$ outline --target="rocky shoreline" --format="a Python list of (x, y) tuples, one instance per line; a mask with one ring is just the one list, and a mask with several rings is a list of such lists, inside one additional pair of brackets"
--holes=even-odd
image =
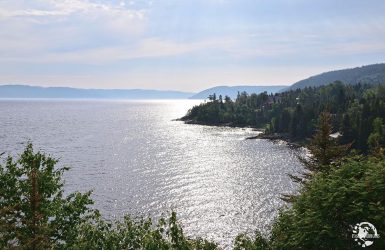
[(248, 137), (246, 138), (247, 140), (256, 139), (262, 139), (274, 141), (285, 141), (291, 147), (299, 148), (304, 147), (304, 143), (302, 141), (298, 141), (291, 139), (288, 135), (284, 134), (268, 134), (262, 133), (255, 136)]
[(258, 139), (262, 139), (274, 141), (283, 141), (287, 142), (288, 146), (296, 148), (300, 148), (305, 146), (305, 145), (304, 141), (302, 141), (296, 140), (292, 138), (287, 134), (281, 134), (277, 133), (271, 134), (265, 134), (265, 129), (261, 128), (252, 127), (248, 126), (244, 126), (236, 125), (232, 123), (213, 123), (201, 122), (183, 117), (181, 118), (176, 119), (173, 121), (182, 121), (186, 124), (191, 124), (209, 126), (225, 127), (240, 128), (251, 128), (255, 131), (257, 131), (261, 132), (260, 134), (253, 136), (248, 137), (244, 138), (247, 140)]
[(242, 126), (242, 125), (231, 123), (233, 122), (225, 123), (218, 123), (202, 122), (191, 119), (187, 119), (183, 117), (181, 118), (175, 119), (172, 121), (182, 121), (186, 124), (191, 124), (209, 126), (225, 127), (240, 128), (253, 128), (254, 130), (263, 132), (264, 130), (264, 129), (252, 127), (247, 125)]
[(192, 124), (201, 125), (210, 126), (227, 127), (239, 127), (241, 126), (237, 126), (232, 123), (215, 123), (201, 122), (194, 120), (183, 120), (179, 119), (180, 121), (184, 121), (185, 124)]

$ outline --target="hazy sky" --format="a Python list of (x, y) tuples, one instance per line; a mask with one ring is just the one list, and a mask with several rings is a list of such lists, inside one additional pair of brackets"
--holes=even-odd
[(0, 84), (15, 83), (25, 83), (44, 86), (62, 86), (106, 88), (144, 88), (195, 91), (217, 85), (265, 85), (290, 84), (314, 74), (330, 70), (381, 62), (385, 62), (385, 0), (377, 0), (191, 0), (115, 1), (89, 0), (0, 0)]

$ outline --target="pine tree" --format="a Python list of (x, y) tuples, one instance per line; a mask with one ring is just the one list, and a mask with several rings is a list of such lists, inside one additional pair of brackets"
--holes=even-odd
[(371, 154), (375, 156), (380, 157), (384, 156), (385, 133), (385, 125), (383, 124), (383, 120), (380, 118), (375, 118), (373, 121), (373, 129), (371, 134), (369, 135), (368, 140), (368, 144)]
[(315, 172), (320, 172), (318, 171), (326, 172), (330, 170), (331, 164), (343, 156), (347, 151), (351, 144), (342, 145), (338, 145), (337, 140), (331, 137), (332, 132), (331, 119), (331, 114), (327, 112), (323, 112), (320, 114), (319, 121), (317, 127), (316, 132), (309, 144), (308, 148), (311, 154), (311, 155), (307, 161), (307, 165), (309, 170)]
[(32, 144), (28, 144), (24, 151), (21, 155), (19, 160), (15, 161), (10, 157), (7, 158), (4, 165), (0, 164), (0, 248), (45, 249), (59, 248), (71, 246), (78, 234), (77, 227), (87, 216), (92, 210), (88, 209), (88, 205), (92, 204), (90, 193), (82, 194), (77, 192), (73, 193), (66, 197), (63, 196), (63, 183), (61, 179), (62, 174), (68, 168), (58, 168), (55, 166), (58, 161), (39, 152), (34, 153)]
[(295, 182), (304, 183), (308, 180), (315, 174), (319, 172), (323, 172), (325, 173), (329, 172), (334, 165), (346, 154), (348, 150), (351, 146), (351, 144), (339, 145), (338, 146), (337, 139), (330, 136), (332, 133), (331, 118), (331, 114), (327, 112), (322, 112), (319, 117), (316, 132), (307, 147), (309, 151), (309, 156), (305, 158), (301, 157), (300, 158), (305, 167), (307, 171), (302, 174), (302, 176), (289, 175)]

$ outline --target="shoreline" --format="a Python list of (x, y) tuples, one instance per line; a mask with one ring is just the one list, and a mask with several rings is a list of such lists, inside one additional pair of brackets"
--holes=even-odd
[(296, 148), (306, 147), (304, 140), (297, 140), (292, 138), (287, 134), (279, 133), (269, 134), (265, 134), (266, 129), (246, 125), (244, 126), (240, 125), (236, 125), (232, 123), (213, 123), (201, 122), (190, 119), (186, 119), (183, 117), (181, 118), (175, 119), (172, 121), (182, 121), (186, 124), (198, 125), (209, 126), (221, 127), (242, 128), (251, 128), (254, 130), (252, 131), (257, 131), (262, 132), (259, 134), (254, 136), (250, 136), (245, 138), (246, 140), (261, 139), (269, 140), (274, 142), (277, 141), (285, 141), (288, 145), (288, 146)]
[(198, 125), (209, 126), (222, 127), (241, 128), (251, 128), (255, 131), (265, 132), (263, 131), (266, 131), (262, 128), (255, 127), (248, 125), (240, 125), (232, 123), (233, 122), (227, 123), (215, 123), (201, 122), (189, 119), (184, 119), (183, 117), (181, 118), (174, 119), (171, 121), (182, 121), (186, 124)]
[(291, 138), (284, 134), (276, 134), (278, 133), (272, 134), (266, 134), (262, 133), (260, 134), (255, 136), (247, 137), (246, 140), (259, 139), (269, 140), (274, 142), (278, 141), (282, 141), (286, 142), (288, 146), (296, 148), (300, 148), (305, 147), (307, 146), (301, 141), (291, 139)]

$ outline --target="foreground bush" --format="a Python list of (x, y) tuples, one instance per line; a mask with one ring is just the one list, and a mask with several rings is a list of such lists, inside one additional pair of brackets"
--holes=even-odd
[(21, 247), (28, 249), (42, 249), (54, 247), (64, 247), (73, 244), (79, 232), (77, 226), (86, 221), (91, 212), (87, 205), (93, 204), (89, 193), (82, 194), (77, 192), (71, 194), (66, 197), (63, 196), (63, 183), (61, 179), (62, 174), (68, 168), (55, 168), (56, 160), (39, 152), (34, 154), (31, 143), (29, 144), (16, 162), (12, 157), (8, 157), (5, 161), (4, 165), (0, 165), (0, 248)]
[(234, 250), (244, 250), (242, 249), (251, 250), (267, 250), (271, 249), (269, 241), (262, 236), (257, 230), (253, 238), (245, 234), (240, 234), (235, 238), (234, 245)]
[(301, 194), (294, 201), (291, 208), (282, 211), (274, 223), (269, 241), (265, 240), (258, 233), (254, 239), (246, 236), (238, 236), (238, 249), (362, 249), (352, 237), (353, 227), (356, 223), (369, 222), (373, 224), (380, 235), (380, 239), (375, 239), (370, 249), (385, 249), (385, 163), (383, 159), (370, 158), (368, 159), (349, 159), (338, 168), (328, 173), (319, 173), (303, 187)]
[(289, 249), (362, 249), (352, 237), (354, 224), (362, 222), (369, 222), (373, 224), (380, 235), (368, 249), (385, 249), (385, 160), (381, 158), (357, 159), (349, 159), (338, 168), (333, 170), (329, 173), (317, 173), (303, 188), (300, 195), (293, 201), (292, 207), (282, 210), (272, 226), (270, 240), (265, 239), (257, 232), (255, 237), (251, 238), (245, 235), (239, 235), (235, 240), (235, 249)]
[(153, 224), (150, 219), (133, 219), (126, 217), (123, 222), (112, 223), (102, 219), (98, 211), (90, 209), (89, 205), (93, 203), (90, 197), (90, 192), (83, 194), (77, 192), (64, 197), (62, 175), (68, 168), (55, 168), (56, 160), (40, 152), (34, 153), (32, 145), (28, 144), (18, 160), (8, 157), (0, 167), (0, 249), (12, 249), (16, 248), (25, 249), (213, 249), (217, 247), (214, 243), (201, 239), (190, 239), (185, 236), (176, 219), (176, 214), (172, 213), (168, 220), (160, 219), (157, 225)]
[(122, 222), (109, 223), (99, 218), (91, 223), (81, 225), (81, 232), (78, 237), (74, 249), (154, 249), (208, 249), (217, 249), (216, 244), (203, 239), (191, 239), (186, 237), (177, 221), (175, 212), (173, 212), (168, 220), (160, 219), (155, 226), (150, 219), (132, 219), (127, 215)]
[(304, 190), (294, 203), (292, 208), (282, 213), (273, 226), (272, 235), (272, 247), (275, 249), (353, 249), (359, 247), (357, 243), (352, 239), (352, 227), (357, 223), (364, 222), (368, 222), (372, 223), (380, 234), (380, 238), (375, 240), (374, 244), (369, 248), (374, 249), (385, 249), (385, 161), (382, 159), (370, 158), (368, 159), (350, 159), (339, 168), (333, 171), (329, 174), (321, 173), (317, 175), (309, 184), (305, 186)]

